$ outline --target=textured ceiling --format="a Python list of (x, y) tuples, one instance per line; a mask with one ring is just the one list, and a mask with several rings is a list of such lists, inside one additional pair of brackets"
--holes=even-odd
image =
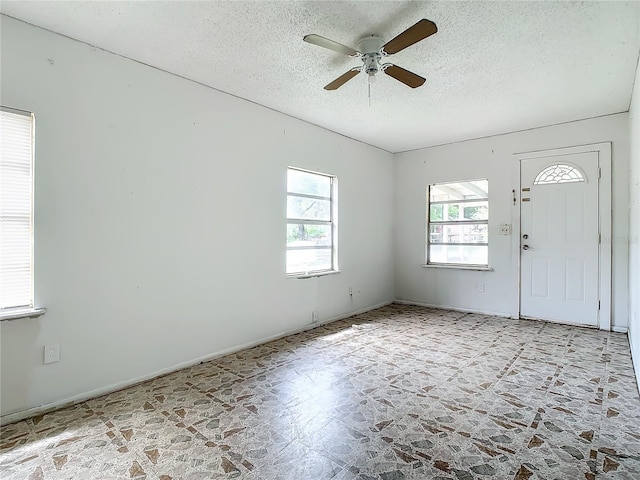
[[(2, 13), (219, 89), (392, 152), (542, 126), (628, 110), (638, 54), (640, 2), (398, 2), (261, 1), (155, 2), (18, 2), (3, 0), (0, 7)], [(379, 74), (368, 103), (366, 75), (361, 74), (333, 93), (322, 87), (361, 61), (301, 41), (305, 34), (315, 33), (354, 47), (363, 36), (376, 33), (388, 41), (423, 17), (437, 23), (439, 33), (388, 58), (393, 62), (426, 78), (425, 85), (414, 90), (383, 74)]]

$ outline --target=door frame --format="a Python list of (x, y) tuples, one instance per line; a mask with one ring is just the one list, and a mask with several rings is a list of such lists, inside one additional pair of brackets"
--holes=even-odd
[(598, 313), (597, 328), (611, 332), (612, 275), (612, 181), (611, 142), (600, 143), (547, 150), (532, 151), (513, 154), (514, 160), (512, 167), (512, 244), (512, 264), (517, 265), (513, 276), (514, 285), (517, 285), (517, 310), (514, 314), (514, 318), (520, 318), (521, 302), (521, 254), (520, 250), (521, 222), (521, 166), (523, 160), (542, 158), (593, 152), (597, 153), (600, 172), (600, 177), (598, 185), (598, 213), (600, 240), (598, 249), (599, 253), (599, 294), (600, 308)]

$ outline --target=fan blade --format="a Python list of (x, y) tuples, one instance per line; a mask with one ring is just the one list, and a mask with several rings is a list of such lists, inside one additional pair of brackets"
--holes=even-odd
[(359, 52), (349, 47), (334, 41), (315, 34), (311, 34), (304, 37), (303, 38), (304, 41), (318, 46), (333, 50), (337, 52), (345, 54), (351, 56), (358, 56)]
[(387, 54), (394, 54), (420, 41), (437, 32), (437, 26), (432, 22), (426, 19), (423, 19), (418, 22), (385, 44), (381, 49)]
[(333, 81), (324, 87), (325, 90), (335, 90), (357, 75), (361, 69), (359, 68), (355, 68), (350, 70)]
[(389, 64), (384, 70), (385, 73), (390, 76), (412, 88), (417, 88), (425, 83), (425, 78), (418, 75), (395, 65)]

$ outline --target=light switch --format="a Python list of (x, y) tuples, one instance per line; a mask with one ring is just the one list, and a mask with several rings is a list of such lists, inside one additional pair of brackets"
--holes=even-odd
[(510, 235), (511, 231), (511, 225), (509, 224), (501, 224), (500, 227), (499, 231), (500, 235)]

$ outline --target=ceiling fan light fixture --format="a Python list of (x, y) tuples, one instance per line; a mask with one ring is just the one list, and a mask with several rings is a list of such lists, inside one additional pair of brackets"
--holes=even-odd
[(436, 25), (428, 19), (422, 19), (386, 43), (382, 38), (376, 35), (367, 36), (358, 42), (357, 50), (321, 36), (314, 34), (303, 36), (304, 41), (318, 46), (361, 59), (363, 63), (362, 67), (355, 67), (350, 70), (325, 86), (324, 90), (335, 90), (362, 71), (368, 75), (369, 92), (371, 86), (375, 81), (375, 75), (381, 70), (393, 78), (412, 88), (416, 88), (424, 84), (425, 79), (414, 73), (392, 64), (380, 64), (381, 59), (398, 52), (432, 35), (438, 31)]
[(369, 75), (375, 75), (379, 71), (380, 67), (379, 62), (381, 58), (380, 54), (376, 53), (368, 53), (363, 55), (362, 59), (363, 63), (363, 71)]

